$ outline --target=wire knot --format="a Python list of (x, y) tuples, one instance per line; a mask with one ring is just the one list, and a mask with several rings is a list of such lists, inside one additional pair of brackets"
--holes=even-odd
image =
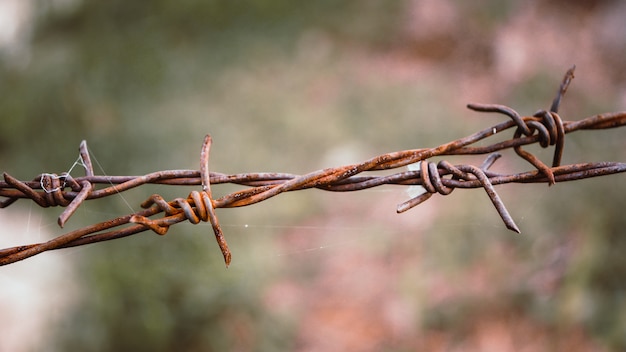
[[(154, 194), (141, 204), (141, 207), (147, 209), (154, 205), (160, 210), (166, 213), (167, 217), (183, 213), (186, 219), (193, 224), (197, 224), (201, 221), (210, 221), (210, 213), (214, 207), (209, 195), (205, 192), (192, 191), (187, 198), (176, 198), (169, 203), (161, 195)], [(148, 227), (156, 233), (160, 235), (165, 235), (171, 224), (167, 218), (152, 220), (146, 217), (139, 215), (132, 215), (130, 222), (142, 224)]]
[(211, 223), (216, 240), (223, 255), (227, 268), (231, 261), (231, 254), (215, 213), (215, 206), (211, 195), (210, 180), (210, 173), (208, 168), (209, 154), (212, 139), (208, 134), (204, 141), (201, 153), (201, 158), (200, 173), (202, 181), (202, 191), (192, 191), (186, 199), (182, 198), (176, 198), (172, 201), (168, 203), (164, 198), (155, 193), (140, 205), (144, 208), (150, 208), (153, 204), (166, 213), (166, 217), (157, 220), (153, 220), (139, 214), (135, 214), (130, 217), (129, 222), (140, 224), (147, 227), (159, 235), (165, 235), (169, 228), (169, 226), (178, 222), (175, 216), (181, 213), (193, 224), (197, 224), (201, 221), (207, 221)]
[(455, 166), (448, 162), (443, 160), (436, 164), (432, 162), (419, 161), (419, 179), (426, 192), (415, 197), (401, 204), (397, 208), (397, 212), (402, 213), (422, 203), (430, 198), (433, 194), (438, 193), (442, 195), (449, 195), (454, 190), (453, 186), (445, 185), (442, 176), (452, 175), (451, 179), (461, 181), (479, 181), (484, 189), (507, 227), (511, 230), (520, 233), (519, 229), (508, 212), (504, 204), (498, 195), (485, 172), (501, 155), (494, 152), (485, 160), (480, 168), (472, 165), (459, 165)]
[[(90, 195), (93, 188), (92, 184), (86, 180), (79, 183), (71, 177), (69, 173), (64, 173), (60, 176), (55, 174), (45, 173), (35, 178), (33, 182), (39, 181), (40, 188), (45, 192), (37, 192), (34, 187), (11, 176), (6, 171), (3, 175), (5, 182), (13, 187), (26, 197), (32, 200), (42, 207), (60, 206), (67, 207), (58, 218), (59, 227), (63, 227), (65, 223), (83, 201)], [(66, 199), (64, 190), (68, 185), (74, 191), (79, 193), (71, 200)], [(9, 197), (8, 199), (0, 203), (0, 208), (6, 207), (16, 201), (19, 197)]]
[[(523, 135), (527, 137), (532, 137), (536, 130), (541, 147), (546, 148), (551, 145), (556, 145), (552, 163), (552, 167), (560, 166), (564, 145), (565, 131), (562, 119), (557, 113), (562, 98), (566, 92), (574, 76), (575, 64), (566, 73), (552, 103), (549, 111), (544, 110), (540, 110), (531, 117), (526, 117), (522, 118), (516, 111), (506, 106), (494, 104), (468, 104), (467, 107), (473, 110), (483, 112), (496, 112), (509, 116), (516, 124), (517, 128), (514, 134), (514, 138), (518, 138)], [(549, 185), (553, 185), (556, 182), (555, 177), (550, 167), (549, 167), (532, 154), (522, 149), (519, 144), (513, 148), (517, 154), (529, 162), (547, 177)]]
[(73, 180), (69, 174), (65, 173), (59, 176), (60, 175), (49, 173), (44, 173), (39, 176), (39, 180), (41, 188), (44, 192), (43, 197), (46, 203), (46, 207), (51, 206), (67, 206), (71, 202), (63, 197), (63, 191), (66, 187), (68, 183), (72, 184), (74, 191), (80, 190), (81, 187)]
[[(563, 123), (561, 118), (556, 112), (552, 111), (540, 110), (530, 118), (526, 125), (530, 132), (530, 137), (536, 130), (539, 140), (540, 146), (546, 148), (551, 145), (556, 145), (553, 157), (552, 167), (556, 167), (560, 165), (564, 145), (565, 133)], [(555, 178), (552, 169), (532, 154), (522, 149), (521, 145), (513, 148), (517, 154), (532, 164), (542, 173), (548, 178), (549, 185), (555, 184)], [(517, 138), (521, 136), (522, 131), (518, 127), (513, 138)]]

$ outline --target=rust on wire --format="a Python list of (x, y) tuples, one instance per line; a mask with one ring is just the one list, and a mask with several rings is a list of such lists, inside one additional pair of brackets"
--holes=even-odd
[[(210, 185), (210, 173), (208, 167), (210, 146), (212, 142), (211, 136), (206, 135), (201, 153), (200, 173), (202, 184), (202, 192), (192, 191), (186, 199), (180, 198), (173, 199), (177, 206), (171, 205), (158, 195), (153, 195), (141, 205), (144, 208), (149, 208), (153, 205), (168, 215), (174, 215), (182, 212), (191, 223), (196, 224), (201, 221), (208, 221), (211, 223), (215, 237), (224, 258), (225, 263), (228, 268), (231, 261), (232, 256), (218, 221), (214, 208)], [(167, 221), (155, 221), (140, 215), (133, 215), (129, 221), (133, 223), (142, 224), (160, 235), (164, 235), (167, 231), (170, 225)]]
[[(22, 198), (30, 199), (42, 207), (60, 206), (66, 208), (57, 220), (61, 228), (85, 201), (114, 195), (145, 184), (200, 186), (200, 190), (191, 191), (186, 198), (178, 198), (168, 201), (156, 193), (141, 204), (143, 210), (66, 233), (46, 242), (0, 249), (0, 265), (10, 264), (49, 250), (78, 246), (121, 238), (149, 230), (164, 236), (172, 225), (185, 221), (195, 224), (204, 221), (210, 223), (226, 265), (230, 264), (232, 256), (215, 212), (216, 208), (232, 208), (254, 204), (285, 192), (314, 188), (335, 192), (357, 191), (384, 185), (422, 186), (426, 191), (398, 205), (396, 211), (402, 213), (424, 202), (436, 194), (447, 195), (457, 188), (480, 188), (484, 189), (506, 227), (515, 232), (521, 232), (493, 186), (510, 183), (556, 183), (626, 172), (626, 162), (601, 162), (561, 165), (566, 134), (576, 131), (616, 128), (626, 125), (626, 112), (617, 112), (594, 115), (578, 121), (565, 121), (557, 114), (561, 100), (574, 76), (574, 66), (566, 73), (549, 110), (540, 110), (531, 116), (523, 116), (508, 106), (492, 104), (467, 104), (468, 108), (475, 111), (497, 113), (507, 116), (509, 120), (460, 139), (435, 147), (399, 151), (380, 155), (360, 163), (315, 171), (304, 175), (284, 173), (251, 173), (230, 175), (209, 171), (209, 153), (212, 142), (210, 135), (206, 136), (201, 150), (200, 170), (171, 170), (159, 171), (140, 176), (102, 176), (94, 173), (86, 141), (81, 141), (79, 149), (79, 157), (70, 171), (77, 165), (84, 167), (85, 177), (72, 177), (68, 171), (60, 175), (44, 173), (29, 181), (21, 181), (3, 172), (4, 181), (0, 181), (0, 208), (5, 208)], [(512, 148), (519, 156), (533, 165), (534, 169), (516, 174), (500, 174), (488, 170), (501, 155), (496, 152)], [(454, 165), (444, 160), (435, 163), (428, 160), (434, 157), (472, 155), (488, 155), (481, 166), (466, 164)], [(521, 147), (536, 143), (544, 148), (555, 146), (551, 167)], [(212, 186), (225, 183), (237, 184), (248, 188), (214, 199), (211, 190)], [(515, 127), (510, 139), (484, 146), (472, 146), (477, 142)], [(395, 169), (419, 162), (417, 170), (402, 170), (390, 175), (365, 175), (366, 172)], [(150, 218), (162, 213), (162, 217)]]

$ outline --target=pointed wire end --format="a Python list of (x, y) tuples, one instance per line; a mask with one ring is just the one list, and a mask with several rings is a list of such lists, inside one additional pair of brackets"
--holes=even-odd
[(14, 203), (19, 198), (7, 198), (7, 199), (0, 201), (0, 209), (5, 208)]
[(207, 134), (204, 139), (202, 148), (204, 149), (202, 150), (208, 150), (210, 147), (212, 143), (212, 139), (210, 135), (211, 134)]
[(521, 232), (517, 225), (515, 223), (511, 221), (511, 223), (507, 223), (506, 226), (509, 230), (513, 231), (519, 234), (521, 234)]
[(202, 190), (210, 194), (210, 174), (208, 165), (209, 161), (209, 154), (212, 143), (212, 139), (210, 135), (206, 134), (204, 139), (201, 152), (200, 169), (202, 184)]
[(465, 105), (467, 106), (466, 107), (471, 110), (476, 111), (480, 111), (484, 110), (484, 104), (474, 103), (469, 103)]
[(498, 159), (502, 157), (502, 154), (496, 152), (488, 155), (488, 156), (483, 162), (480, 167), (480, 169), (484, 170), (488, 170)]
[(81, 153), (88, 154), (88, 149), (87, 142), (86, 140), (82, 140), (79, 145), (79, 152)]
[(573, 78), (574, 78), (574, 74), (576, 67), (576, 66), (574, 63), (571, 68), (567, 71), (567, 75), (569, 75)]
[(556, 96), (554, 99), (550, 108), (550, 112), (558, 112), (559, 106), (561, 100), (565, 94), (571, 82), (575, 77), (574, 73), (575, 71), (576, 65), (574, 65), (570, 68), (569, 68), (564, 76)]
[(554, 174), (551, 171), (548, 175), (548, 185), (549, 187), (555, 184), (556, 182)]
[(407, 211), (408, 210), (412, 208), (405, 203), (400, 204), (398, 205), (396, 210), (397, 214), (400, 214)]
[(66, 221), (66, 219), (65, 219), (61, 216), (59, 216), (57, 222), (60, 228), (63, 228)]
[(405, 212), (422, 203), (429, 199), (433, 194), (434, 193), (432, 193), (427, 192), (420, 195), (410, 199), (398, 205), (396, 211), (399, 214)]
[(539, 163), (534, 165), (537, 166), (538, 171), (544, 175), (547, 179), (548, 183), (548, 186), (552, 186), (556, 183), (555, 176), (552, 170), (552, 169), (540, 162)]
[(228, 268), (231, 262), (232, 257), (230, 252), (224, 254), (224, 259), (226, 268)]

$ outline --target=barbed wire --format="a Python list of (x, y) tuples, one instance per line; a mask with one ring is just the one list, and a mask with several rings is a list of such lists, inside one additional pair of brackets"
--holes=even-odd
[[(83, 166), (86, 176), (73, 178), (68, 171), (62, 174), (42, 173), (30, 181), (21, 181), (3, 172), (4, 181), (0, 181), (0, 196), (5, 197), (0, 203), (0, 208), (5, 208), (21, 198), (30, 199), (42, 207), (62, 206), (66, 208), (58, 218), (58, 223), (61, 228), (84, 201), (115, 195), (146, 184), (201, 186), (201, 191), (193, 191), (185, 198), (176, 198), (168, 202), (157, 194), (151, 196), (140, 205), (144, 210), (71, 231), (46, 242), (0, 249), (0, 266), (13, 263), (49, 250), (78, 246), (121, 238), (149, 230), (164, 236), (171, 226), (186, 220), (196, 224), (202, 221), (210, 223), (227, 267), (231, 261), (231, 254), (214, 209), (246, 206), (260, 202), (285, 192), (314, 188), (327, 191), (340, 192), (357, 191), (384, 185), (422, 186), (426, 191), (398, 205), (396, 212), (402, 213), (422, 203), (435, 194), (447, 195), (457, 188), (483, 188), (508, 229), (520, 233), (518, 228), (493, 186), (510, 183), (549, 183), (569, 181), (626, 172), (626, 162), (597, 162), (560, 165), (566, 134), (576, 131), (617, 128), (626, 125), (626, 112), (615, 112), (596, 115), (576, 121), (563, 121), (558, 113), (560, 102), (574, 76), (574, 66), (567, 71), (549, 110), (541, 110), (531, 116), (523, 116), (507, 106), (491, 104), (467, 104), (473, 111), (501, 113), (511, 119), (468, 136), (436, 147), (398, 151), (377, 156), (361, 163), (319, 170), (303, 175), (284, 173), (259, 173), (225, 174), (209, 171), (209, 153), (212, 142), (211, 136), (206, 135), (201, 151), (200, 170), (171, 170), (159, 171), (140, 176), (112, 176), (95, 174), (86, 142), (82, 141), (79, 148), (79, 157), (72, 167)], [(497, 152), (511, 148), (521, 157), (534, 166), (534, 170), (511, 174), (496, 173), (488, 170), (500, 156)], [(452, 155), (480, 155), (488, 154), (481, 166), (466, 164), (454, 165), (444, 160), (438, 163), (428, 162), (429, 158)], [(535, 143), (544, 148), (555, 145), (552, 165), (548, 166), (521, 146)], [(242, 190), (214, 199), (210, 186), (229, 183), (248, 187)], [(512, 138), (486, 146), (471, 146), (477, 142), (505, 131), (515, 127)], [(417, 163), (417, 170), (402, 171), (389, 175), (361, 175), (367, 172), (395, 169)], [(161, 218), (149, 218), (160, 213), (165, 213)]]

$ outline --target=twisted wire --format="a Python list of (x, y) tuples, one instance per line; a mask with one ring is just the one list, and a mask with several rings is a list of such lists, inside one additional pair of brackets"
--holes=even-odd
[[(185, 218), (193, 224), (197, 224), (201, 221), (210, 222), (212, 226), (217, 242), (223, 255), (226, 266), (228, 267), (232, 259), (232, 255), (229, 249), (215, 213), (215, 209), (214, 202), (211, 195), (210, 180), (210, 174), (208, 168), (209, 152), (212, 140), (208, 134), (205, 138), (201, 154), (201, 168), (200, 172), (202, 179), (202, 192), (192, 191), (186, 199), (182, 198), (176, 198), (172, 201), (176, 206), (169, 204), (164, 198), (157, 194), (154, 194), (141, 204), (141, 208), (149, 208), (153, 205), (168, 215), (184, 214)], [(167, 221), (162, 220), (152, 220), (139, 214), (131, 215), (129, 222), (143, 225), (160, 235), (165, 235), (171, 224)]]
[[(254, 204), (286, 192), (312, 188), (335, 192), (357, 191), (384, 185), (423, 186), (426, 192), (399, 204), (396, 210), (400, 214), (430, 199), (434, 194), (447, 195), (457, 188), (480, 188), (484, 189), (507, 228), (516, 232), (520, 232), (493, 186), (509, 183), (548, 183), (571, 181), (625, 172), (626, 162), (601, 162), (561, 165), (566, 134), (580, 130), (592, 130), (616, 128), (626, 125), (626, 111), (594, 115), (578, 121), (564, 121), (558, 113), (559, 104), (573, 77), (573, 66), (565, 75), (549, 110), (540, 110), (531, 116), (523, 116), (508, 106), (492, 104), (467, 104), (474, 111), (498, 113), (507, 116), (509, 120), (470, 135), (433, 148), (412, 149), (383, 154), (360, 163), (315, 171), (304, 175), (284, 173), (250, 173), (230, 175), (209, 171), (209, 152), (212, 141), (210, 136), (206, 136), (201, 150), (200, 170), (163, 170), (140, 176), (102, 176), (94, 173), (86, 141), (80, 143), (78, 164), (84, 168), (86, 176), (74, 177), (68, 172), (60, 174), (43, 173), (30, 181), (21, 181), (4, 172), (0, 187), (0, 208), (4, 208), (23, 198), (30, 199), (42, 207), (66, 207), (58, 219), (59, 226), (63, 226), (84, 201), (114, 195), (145, 184), (201, 186), (201, 190), (192, 190), (186, 198), (177, 198), (167, 201), (156, 193), (141, 204), (143, 210), (63, 234), (47, 242), (0, 249), (0, 265), (10, 264), (49, 250), (83, 245), (121, 238), (148, 230), (164, 236), (172, 225), (184, 221), (196, 224), (202, 221), (211, 223), (214, 235), (227, 266), (231, 263), (231, 254), (215, 213), (216, 208), (232, 208)], [(501, 155), (495, 152), (512, 148), (519, 156), (533, 165), (535, 169), (513, 174), (501, 174), (488, 170)], [(466, 164), (453, 165), (445, 160), (435, 163), (428, 160), (438, 156), (488, 154), (481, 166)], [(537, 143), (544, 148), (555, 146), (551, 167), (521, 147)], [(226, 183), (248, 187), (213, 200), (211, 186)], [(512, 128), (516, 128), (510, 139), (484, 146), (472, 146), (477, 142)], [(365, 175), (366, 172), (394, 169), (419, 162), (416, 171), (400, 171), (390, 175)], [(165, 213), (161, 218), (149, 218), (160, 213)]]

